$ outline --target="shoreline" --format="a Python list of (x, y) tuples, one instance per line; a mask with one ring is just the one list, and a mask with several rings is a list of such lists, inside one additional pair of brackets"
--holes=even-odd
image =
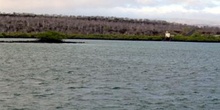
[[(51, 32), (46, 32), (42, 33), (9, 33), (0, 35), (0, 42), (11, 43), (15, 42), (19, 43), (43, 43), (40, 41), (34, 41), (40, 38), (39, 36), (40, 36), (49, 43), (78, 43), (76, 42), (70, 42), (66, 41), (60, 42), (60, 40), (71, 39), (79, 39), (84, 40), (82, 39), (89, 40), (114, 40), (133, 41), (158, 41), (177, 42), (196, 42), (215, 43), (220, 43), (220, 36), (216, 36), (196, 34), (191, 36), (177, 35), (176, 35), (168, 40), (165, 39), (163, 35), (152, 36), (144, 35), (132, 35), (118, 34), (120, 35), (112, 34), (87, 34), (89, 35), (83, 34), (67, 34), (59, 32), (52, 32), (52, 34), (51, 36)], [(18, 39), (25, 39), (25, 41), (23, 40), (19, 41), (15, 41)], [(9, 41), (7, 39), (13, 39)], [(31, 41), (28, 41), (28, 39), (31, 39)]]
[[(43, 42), (36, 40), (32, 41), (34, 40), (28, 41), (21, 41), (23, 40), (17, 41), (1, 41), (0, 39), (0, 43), (44, 43), (57, 44), (73, 44), (82, 43), (86, 43), (84, 42), (73, 42), (69, 41), (55, 42)], [(22, 39), (22, 38), (21, 37), (21, 39)]]
[[(220, 41), (190, 41), (178, 40), (180, 41), (176, 40), (152, 40), (136, 39), (103, 39), (99, 38), (101, 39), (97, 38), (70, 38), (68, 39), (64, 39), (67, 40), (106, 40), (107, 42), (107, 40), (111, 41), (109, 40), (116, 41), (141, 41), (152, 42), (150, 41), (155, 42), (153, 41), (160, 42), (184, 42), (188, 43), (186, 42), (193, 43), (220, 43)], [(22, 38), (0, 38), (0, 42), (1, 43), (42, 43), (57, 44), (81, 44), (86, 42), (76, 41), (70, 41), (54, 42), (44, 42), (36, 40), (17, 40), (19, 41), (13, 40), (9, 41), (6, 39), (31, 39), (29, 38), (24, 38), (20, 37)], [(5, 39), (3, 40), (1, 40), (1, 39)]]
[(220, 43), (220, 41), (191, 41), (177, 40), (152, 40), (138, 39), (106, 39), (92, 38), (70, 38), (71, 41), (71, 39), (80, 40), (106, 40), (121, 41), (147, 41), (145, 42), (149, 41), (153, 41), (164, 42), (190, 42), (201, 43), (199, 42), (204, 43)]

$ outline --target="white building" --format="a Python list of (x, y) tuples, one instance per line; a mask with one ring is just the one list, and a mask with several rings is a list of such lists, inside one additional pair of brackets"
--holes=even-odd
[(170, 38), (171, 36), (171, 35), (167, 30), (165, 33), (165, 38)]

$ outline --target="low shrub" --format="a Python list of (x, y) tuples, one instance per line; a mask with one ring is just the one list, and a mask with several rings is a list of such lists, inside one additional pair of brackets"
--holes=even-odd
[(62, 43), (63, 41), (61, 40), (66, 38), (67, 37), (63, 34), (58, 32), (52, 31), (46, 31), (48, 32), (44, 32), (36, 34), (36, 37), (39, 38), (40, 43), (41, 42), (56, 43)]

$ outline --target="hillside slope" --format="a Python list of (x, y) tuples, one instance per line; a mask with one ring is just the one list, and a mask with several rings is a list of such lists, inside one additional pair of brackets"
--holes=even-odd
[(180, 34), (184, 35), (191, 31), (195, 29), (199, 32), (203, 33), (204, 34), (220, 34), (220, 29), (216, 27), (202, 27), (200, 28), (196, 26), (186, 25), (185, 24), (171, 23), (164, 21), (155, 20), (141, 19), (118, 18), (114, 17), (89, 16), (73, 16), (51, 15), (41, 15), (22, 13), (15, 13), (11, 14), (5, 13), (0, 13), (0, 33), (15, 32), (32, 33), (36, 33), (46, 31), (56, 31), (64, 33), (73, 34), (113, 34), (136, 35), (163, 35), (165, 31), (169, 31), (174, 34)]

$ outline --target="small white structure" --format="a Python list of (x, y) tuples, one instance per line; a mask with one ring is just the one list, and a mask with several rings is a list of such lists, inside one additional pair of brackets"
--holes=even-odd
[(165, 33), (165, 38), (170, 38), (171, 36), (171, 35), (167, 30)]

